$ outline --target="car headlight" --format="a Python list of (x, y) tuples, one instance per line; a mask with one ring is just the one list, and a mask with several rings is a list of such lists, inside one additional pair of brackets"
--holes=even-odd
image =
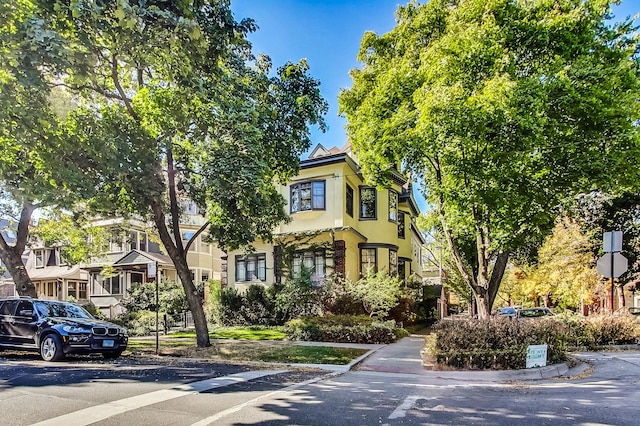
[(62, 327), (63, 330), (68, 333), (88, 333), (91, 331), (86, 328), (68, 325)]

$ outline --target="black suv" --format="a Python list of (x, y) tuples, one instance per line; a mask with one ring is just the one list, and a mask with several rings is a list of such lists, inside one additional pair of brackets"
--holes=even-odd
[(83, 308), (73, 303), (26, 298), (15, 298), (11, 299), (0, 299), (0, 350), (9, 348), (14, 349), (39, 351), (43, 361), (55, 361), (63, 359), (66, 354), (77, 354), (100, 353), (106, 358), (118, 358), (126, 348), (128, 341), (126, 330), (114, 324), (96, 319)]

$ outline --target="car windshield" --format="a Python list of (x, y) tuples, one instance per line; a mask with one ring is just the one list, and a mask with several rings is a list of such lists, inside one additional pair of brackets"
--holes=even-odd
[(548, 315), (548, 311), (544, 310), (533, 309), (531, 310), (524, 309), (520, 311), (520, 316), (525, 317), (538, 317)]
[(89, 313), (79, 306), (65, 303), (51, 302), (40, 301), (38, 302), (34, 302), (35, 308), (41, 316), (48, 317), (84, 318), (93, 318)]

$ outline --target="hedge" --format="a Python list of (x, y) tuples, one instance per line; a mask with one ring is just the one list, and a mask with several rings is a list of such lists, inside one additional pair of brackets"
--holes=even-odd
[(404, 330), (396, 327), (395, 321), (389, 321), (381, 322), (365, 316), (336, 315), (338, 316), (314, 317), (304, 317), (292, 320), (286, 323), (285, 332), (289, 340), (334, 342), (341, 343), (391, 343), (409, 334)]

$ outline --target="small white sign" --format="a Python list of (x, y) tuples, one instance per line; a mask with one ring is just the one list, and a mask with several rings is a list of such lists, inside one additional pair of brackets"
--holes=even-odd
[(605, 253), (614, 252), (618, 252), (622, 251), (623, 234), (622, 231), (612, 231), (603, 233), (603, 250)]
[(530, 345), (527, 347), (526, 364), (526, 368), (542, 367), (547, 365), (547, 344), (543, 345)]
[(157, 270), (157, 266), (155, 262), (152, 262), (147, 264), (147, 274), (148, 278), (155, 278), (156, 276)]

